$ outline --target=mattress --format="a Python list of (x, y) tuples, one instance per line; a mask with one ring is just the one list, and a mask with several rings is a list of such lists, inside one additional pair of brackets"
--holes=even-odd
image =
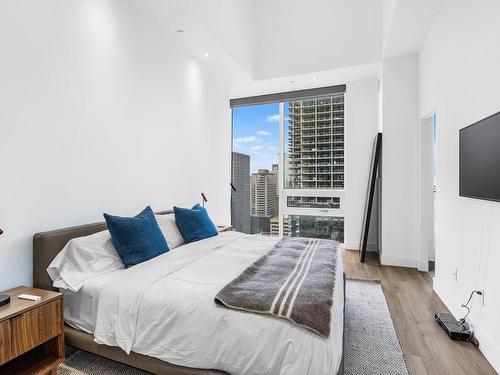
[(342, 358), (344, 293), (342, 256), (338, 257), (330, 336), (325, 338), (287, 321), (268, 316), (231, 310), (216, 305), (213, 300), (218, 291), (274, 246), (278, 238), (243, 234), (236, 232), (225, 232), (218, 236), (181, 246), (151, 260), (125, 270), (121, 270), (96, 278), (90, 279), (78, 293), (65, 292), (65, 319), (71, 326), (94, 334), (97, 343), (120, 347), (128, 353), (132, 351), (141, 354), (158, 358), (173, 364), (195, 368), (218, 369), (235, 375), (242, 374), (298, 374), (333, 375), (337, 373)]

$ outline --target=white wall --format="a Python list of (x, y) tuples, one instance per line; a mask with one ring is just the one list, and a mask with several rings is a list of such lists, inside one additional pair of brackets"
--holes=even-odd
[[(465, 314), (459, 304), (464, 303), (473, 289), (485, 289), (484, 307), (478, 298), (473, 305), (471, 317), (480, 345), (480, 349), (496, 370), (500, 372), (500, 327), (497, 320), (500, 315), (500, 284), (498, 280), (498, 270), (500, 263), (500, 203), (458, 197), (458, 137), (460, 129), (500, 110), (500, 22), (500, 2), (493, 0), (485, 0), (473, 3), (463, 0), (447, 2), (422, 49), (420, 57), (420, 111), (421, 117), (435, 108), (437, 115), (437, 149), (436, 246), (436, 276), (433, 288), (454, 314), (460, 317)], [(452, 274), (458, 269), (458, 277), (456, 282)]]
[[(346, 249), (359, 249), (361, 236), (363, 218), (365, 206), (374, 139), (378, 131), (377, 106), (378, 96), (376, 79), (347, 82), (346, 93), (345, 123), (346, 131), (346, 185), (345, 208), (345, 233)], [(374, 206), (367, 249), (377, 250), (377, 233), (375, 229), (377, 225), (377, 214)]]
[(412, 56), (390, 59), (383, 61), (381, 94), (383, 138), (382, 157), (382, 216), (381, 245), (382, 251), (381, 260), (382, 264), (412, 267), (417, 267), (417, 136), (418, 114), (418, 56)]
[(156, 210), (196, 203), (202, 190), (207, 194), (209, 211), (217, 222), (229, 223), (230, 133), (229, 87), (222, 74), (185, 52), (170, 35), (122, 1), (101, 0), (67, 1), (46, 0), (42, 1), (3, 1), (0, 13), (0, 121), (1, 199), (0, 226), (5, 232), (0, 238), (0, 289), (32, 283), (32, 236), (35, 232), (102, 220), (102, 212), (133, 215), (149, 204)]

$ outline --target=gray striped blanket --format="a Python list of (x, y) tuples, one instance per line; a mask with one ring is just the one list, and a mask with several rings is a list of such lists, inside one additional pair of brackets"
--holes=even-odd
[(215, 302), (228, 308), (250, 312), (265, 314), (288, 320), (321, 336), (328, 337), (330, 333), (331, 313), (333, 301), (337, 255), (337, 242), (332, 240), (292, 237), (286, 237), (279, 241), (269, 252), (250, 266), (240, 275), (224, 287), (215, 297)]

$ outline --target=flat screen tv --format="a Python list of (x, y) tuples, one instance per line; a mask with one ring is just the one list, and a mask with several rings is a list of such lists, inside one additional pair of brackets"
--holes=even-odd
[(500, 201), (500, 112), (493, 115), (460, 130), (459, 139), (459, 192), (460, 196), (494, 201)]

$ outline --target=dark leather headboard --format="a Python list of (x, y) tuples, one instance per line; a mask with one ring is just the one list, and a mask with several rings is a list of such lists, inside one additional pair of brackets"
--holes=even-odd
[[(49, 265), (59, 252), (63, 249), (70, 239), (90, 235), (107, 229), (106, 224), (103, 222), (96, 223), (37, 233), (33, 237), (33, 287), (48, 290), (57, 290), (52, 286), (52, 282), (46, 270)], [(156, 212), (161, 215), (173, 213), (172, 209), (167, 211)]]

